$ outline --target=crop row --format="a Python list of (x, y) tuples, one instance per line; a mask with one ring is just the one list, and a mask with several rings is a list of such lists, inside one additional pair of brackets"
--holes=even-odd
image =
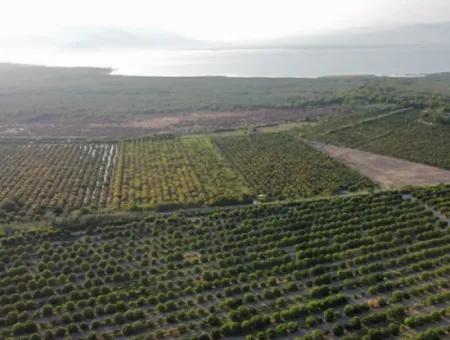
[(234, 336), (263, 339), (290, 336), (322, 338), (326, 336), (373, 339), (411, 335), (422, 337), (431, 332), (442, 338), (447, 335), (448, 301), (450, 266), (450, 240), (448, 228), (418, 202), (404, 199), (399, 192), (385, 192), (376, 194), (283, 204), (276, 204), (161, 215), (156, 214), (127, 223), (87, 226), (84, 231), (73, 233), (65, 229), (19, 232), (0, 239), (0, 333), (1, 337), (22, 336), (37, 338), (61, 338), (68, 336), (95, 338), (140, 337), (159, 339), (181, 337), (204, 339)]
[(412, 194), (421, 201), (439, 213), (444, 215), (448, 218), (450, 218), (450, 185), (440, 185), (438, 186), (418, 189), (412, 190)]
[(135, 206), (143, 206), (150, 207), (158, 205), (212, 205), (230, 202), (243, 201), (250, 193), (243, 178), (227, 166), (226, 162), (208, 138), (185, 138), (178, 140), (161, 140), (141, 139), (121, 143), (117, 168), (114, 185), (113, 204), (115, 208), (131, 208)]
[(371, 183), (360, 175), (343, 165), (336, 162), (327, 156), (317, 151), (289, 134), (274, 133), (272, 134), (254, 134), (243, 136), (235, 136), (216, 138), (215, 141), (221, 150), (239, 172), (243, 174), (256, 193), (278, 198), (301, 197), (307, 197), (322, 194), (335, 194), (345, 191), (354, 191), (371, 187)]
[(326, 133), (321, 135), (312, 136), (311, 138), (316, 138), (327, 143), (356, 148), (363, 150), (426, 164), (443, 168), (450, 169), (450, 158), (448, 150), (448, 146), (450, 142), (450, 128), (448, 124), (440, 124), (436, 122), (428, 122), (424, 120), (419, 111), (413, 110), (401, 110), (390, 116), (375, 120), (369, 120), (354, 126), (350, 125), (346, 128), (336, 123), (337, 126)]
[(99, 209), (107, 207), (110, 203), (110, 186), (113, 176), (116, 148), (115, 144), (43, 143), (5, 143), (0, 145), (1, 164), (0, 171), (0, 185), (1, 217), (4, 219), (11, 215), (17, 214), (21, 215), (23, 210), (28, 215), (40, 214), (50, 211), (56, 214), (83, 208)]
[(259, 194), (265, 194), (273, 198), (300, 197), (337, 193), (343, 190), (354, 191), (371, 187), (368, 180), (289, 135), (275, 134), (260, 134), (247, 137), (231, 137), (213, 141), (208, 137), (177, 138), (169, 136), (128, 140), (117, 143), (56, 142), (4, 142), (0, 144), (0, 221), (29, 220), (45, 215), (52, 216), (66, 215), (76, 210), (83, 212), (94, 212), (117, 209), (124, 210), (134, 210), (146, 208), (171, 209), (182, 207), (225, 205), (250, 202)]

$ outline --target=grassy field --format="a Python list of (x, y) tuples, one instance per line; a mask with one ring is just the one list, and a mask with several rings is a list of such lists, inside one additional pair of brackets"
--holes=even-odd
[(0, 338), (54, 339), (73, 338), (99, 339), (132, 338), (169, 339), (177, 338), (212, 339), (233, 337), (251, 339), (272, 339), (276, 338), (321, 339), (340, 337), (344, 339), (381, 339), (399, 336), (405, 339), (438, 339), (448, 337), (450, 254), (450, 238), (447, 224), (435, 216), (419, 202), (403, 198), (397, 191), (376, 194), (293, 203), (150, 216), (127, 223), (95, 224), (75, 233), (62, 229), (44, 229), (39, 231), (17, 232), (0, 238)]
[(266, 133), (262, 134), (253, 134), (241, 136), (223, 137), (215, 138), (215, 142), (228, 160), (233, 164), (234, 168), (242, 174), (257, 194), (264, 194), (271, 198), (282, 198), (305, 197), (323, 194), (336, 194), (342, 191), (353, 191), (370, 188), (372, 186), (370, 182), (355, 172), (308, 146), (295, 137), (288, 133)]

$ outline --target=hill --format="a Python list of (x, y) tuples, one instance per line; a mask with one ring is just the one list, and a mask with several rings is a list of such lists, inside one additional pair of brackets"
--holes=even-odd
[(364, 48), (378, 48), (401, 47), (450, 47), (450, 22), (443, 22), (441, 23), (417, 24), (382, 29), (371, 27), (367, 27), (348, 29), (340, 32), (324, 33), (311, 36), (303, 35), (302, 34), (284, 37), (259, 44), (258, 47), (263, 48)]

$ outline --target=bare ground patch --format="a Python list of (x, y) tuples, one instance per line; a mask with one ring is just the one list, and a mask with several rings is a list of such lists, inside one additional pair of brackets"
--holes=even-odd
[(309, 111), (280, 109), (259, 109), (255, 110), (215, 111), (182, 112), (178, 113), (155, 114), (148, 116), (141, 116), (130, 120), (115, 122), (95, 123), (89, 125), (94, 128), (100, 127), (105, 128), (141, 129), (147, 129), (152, 131), (167, 132), (183, 132), (220, 129), (231, 129), (248, 125), (270, 123), (277, 124), (300, 120), (311, 116), (323, 114), (322, 112), (310, 110)]
[(328, 115), (348, 113), (349, 109), (336, 106), (328, 106), (292, 109), (276, 108), (239, 109), (224, 111), (201, 111), (166, 113), (138, 114), (119, 116), (97, 116), (83, 117), (73, 116), (43, 117), (38, 120), (20, 123), (10, 122), (0, 122), (0, 137), (62, 137), (75, 136), (98, 137), (131, 137), (155, 133), (190, 133), (232, 130), (237, 128), (270, 125), (289, 124), (317, 118)]
[(354, 168), (367, 177), (384, 187), (389, 188), (400, 188), (411, 185), (416, 186), (435, 185), (443, 183), (450, 183), (450, 171), (404, 160), (349, 148), (340, 147), (313, 142), (313, 146), (327, 153), (332, 157)]

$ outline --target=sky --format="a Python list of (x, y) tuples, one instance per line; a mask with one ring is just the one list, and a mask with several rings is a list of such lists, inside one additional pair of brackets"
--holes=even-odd
[(261, 40), (296, 34), (313, 34), (354, 27), (385, 27), (393, 25), (450, 21), (450, 0), (444, 0), (144, 0), (82, 0), (72, 1), (50, 0), (6, 0), (1, 3), (0, 22), (0, 36), (11, 39), (22, 36), (43, 36), (68, 33), (78, 29), (87, 30), (96, 28), (155, 29), (167, 31), (200, 40), (219, 41), (238, 41)]

